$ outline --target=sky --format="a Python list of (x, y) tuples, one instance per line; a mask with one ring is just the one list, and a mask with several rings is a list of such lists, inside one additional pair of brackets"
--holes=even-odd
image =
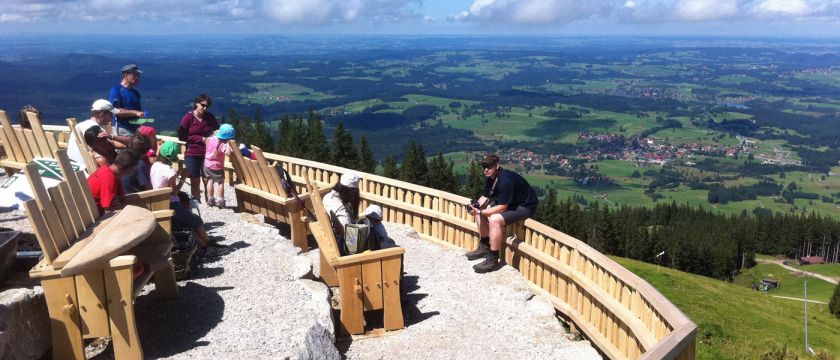
[(836, 38), (840, 32), (840, 0), (177, 0), (0, 0), (0, 34), (54, 33), (63, 34), (280, 34), (480, 35), (639, 36), (712, 36)]

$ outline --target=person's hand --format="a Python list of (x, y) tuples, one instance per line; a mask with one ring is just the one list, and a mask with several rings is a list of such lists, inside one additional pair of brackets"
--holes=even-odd
[(469, 213), (474, 216), (478, 214), (478, 209), (477, 209), (471, 205), (473, 204), (469, 204), (467, 205)]
[(98, 138), (109, 138), (110, 136), (109, 134), (103, 131), (98, 134)]
[(135, 110), (134, 115), (139, 118), (143, 118), (146, 113), (142, 111), (136, 111)]

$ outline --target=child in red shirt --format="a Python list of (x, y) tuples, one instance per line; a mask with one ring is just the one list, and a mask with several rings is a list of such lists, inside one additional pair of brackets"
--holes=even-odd
[(132, 151), (123, 151), (117, 155), (115, 161), (108, 166), (100, 166), (88, 179), (88, 183), (100, 213), (121, 209), (125, 206), (124, 198), (125, 196), (121, 181), (121, 177), (130, 173), (134, 168), (139, 160), (139, 156)]

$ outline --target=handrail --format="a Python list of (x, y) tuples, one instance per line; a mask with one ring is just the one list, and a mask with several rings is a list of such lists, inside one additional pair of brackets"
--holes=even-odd
[[(647, 282), (581, 241), (529, 218), (524, 222), (507, 227), (512, 235), (503, 246), (503, 256), (507, 263), (519, 271), (535, 292), (549, 298), (556, 309), (575, 324), (603, 354), (612, 359), (695, 359), (696, 325), (673, 304)], [(305, 171), (314, 180), (325, 183), (334, 183), (342, 173), (352, 172), (361, 176), (360, 189), (362, 205), (375, 204), (382, 206), (384, 220), (412, 226), (424, 239), (433, 240), (468, 249), (474, 248), (478, 242), (472, 219), (463, 205), (470, 201), (465, 197), (384, 177), (317, 162), (268, 153), (264, 153), (267, 160), (279, 163), (289, 172), (296, 186), (303, 187), (302, 179)], [(161, 140), (179, 141), (175, 137), (159, 136)]]

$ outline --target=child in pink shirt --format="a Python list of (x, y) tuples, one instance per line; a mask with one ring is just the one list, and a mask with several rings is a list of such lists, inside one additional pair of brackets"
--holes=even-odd
[(208, 206), (216, 206), (224, 208), (226, 206), (224, 196), (224, 165), (225, 157), (231, 154), (231, 149), (227, 141), (233, 139), (237, 133), (231, 124), (223, 124), (213, 136), (207, 138), (203, 171), (206, 178), (206, 200)]

